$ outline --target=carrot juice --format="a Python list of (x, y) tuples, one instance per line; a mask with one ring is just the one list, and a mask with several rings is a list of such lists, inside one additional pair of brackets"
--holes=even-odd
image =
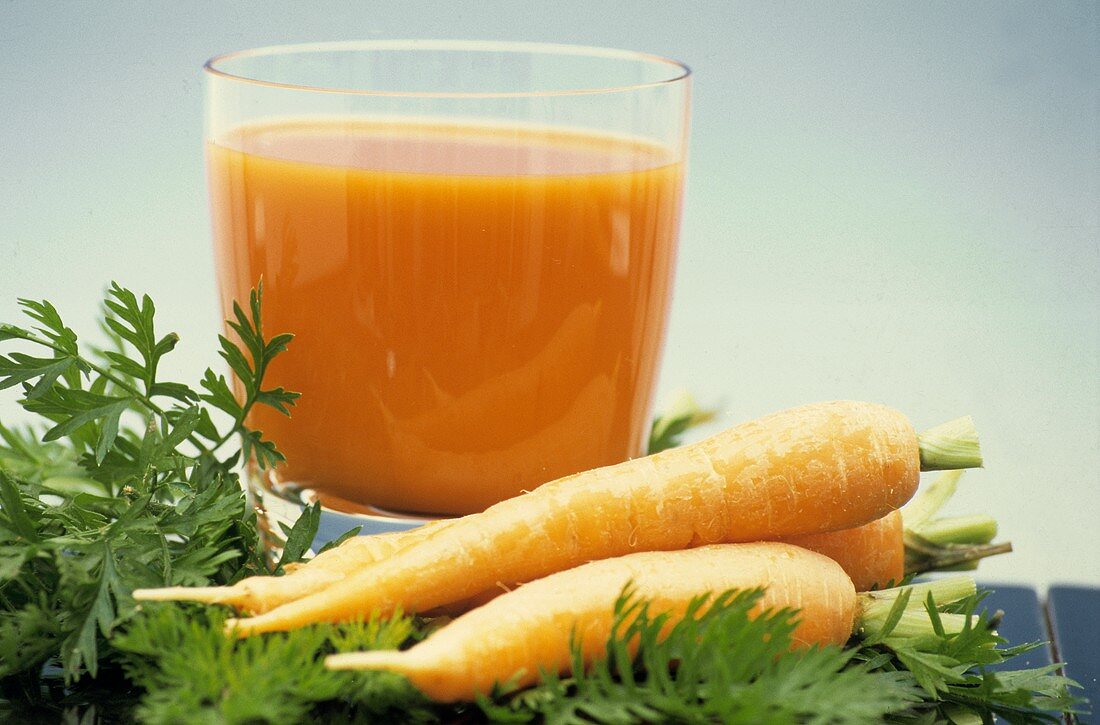
[(682, 166), (665, 147), (625, 137), (590, 135), (554, 129), (328, 119), (245, 125), (207, 145), (207, 158), (217, 263), (223, 303), (242, 298), (263, 277), (265, 331), (295, 333), (289, 352), (274, 361), (268, 381), (303, 393), (291, 420), (269, 410), (257, 410), (251, 423), (275, 441), (288, 458), (277, 479), (313, 489), (325, 497), (402, 512), (463, 515), (567, 474), (643, 454), (672, 281), (683, 178)]

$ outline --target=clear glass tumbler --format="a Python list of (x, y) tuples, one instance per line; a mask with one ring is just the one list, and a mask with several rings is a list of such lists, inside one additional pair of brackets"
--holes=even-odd
[(277, 47), (226, 54), (207, 62), (206, 153), (217, 269), (224, 309), (264, 279), (266, 331), (292, 333), (296, 339), (270, 370), (270, 382), (303, 393), (292, 418), (258, 410), (250, 423), (276, 441), (288, 459), (278, 470), (248, 476), (274, 547), (278, 544), (278, 521), (293, 520), (304, 504), (320, 499), (327, 512), (323, 536), (360, 522), (367, 533), (407, 526), (429, 518), (473, 512), (567, 474), (628, 459), (644, 452), (673, 279), (688, 133), (689, 70), (678, 62), (640, 53), (573, 46), (480, 42), (374, 41)]

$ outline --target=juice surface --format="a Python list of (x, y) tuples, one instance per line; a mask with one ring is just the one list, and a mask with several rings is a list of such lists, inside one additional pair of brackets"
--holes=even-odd
[(292, 419), (261, 408), (250, 422), (276, 441), (288, 458), (278, 477), (346, 500), (404, 512), (455, 514), (472, 512), (569, 473), (624, 460), (642, 454), (671, 290), (682, 190), (682, 168), (663, 147), (615, 137), (587, 136), (554, 130), (370, 122), (330, 119), (243, 127), (207, 146), (207, 159), (216, 253), (223, 303), (244, 298), (263, 276), (265, 333), (293, 332), (296, 340), (273, 365), (268, 382), (303, 393)]

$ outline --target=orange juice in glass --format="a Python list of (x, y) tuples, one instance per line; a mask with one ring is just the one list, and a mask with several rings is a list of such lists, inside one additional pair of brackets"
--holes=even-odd
[(225, 309), (263, 279), (265, 328), (293, 332), (296, 340), (271, 368), (269, 382), (303, 393), (292, 418), (260, 409), (249, 422), (276, 442), (288, 460), (274, 472), (250, 474), (250, 485), (265, 515), (289, 519), (311, 499), (367, 522), (370, 532), (392, 528), (404, 521), (474, 512), (564, 475), (643, 454), (671, 292), (683, 186), (689, 87), (688, 70), (679, 63), (635, 53), (568, 46), (462, 42), (393, 41), (290, 46), (230, 54), (209, 61), (206, 153), (218, 276)]

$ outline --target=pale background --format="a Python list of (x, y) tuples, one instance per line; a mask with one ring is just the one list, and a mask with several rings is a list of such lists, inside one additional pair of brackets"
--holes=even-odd
[[(918, 428), (971, 412), (983, 435), (988, 469), (968, 476), (954, 512), (993, 512), (1018, 552), (986, 566), (988, 580), (1100, 584), (1100, 153), (1100, 16), (1097, 3), (750, 3), (592, 2), (362, 3), (0, 2), (0, 320), (16, 320), (16, 295), (53, 299), (78, 331), (89, 331), (98, 294), (111, 278), (154, 294), (166, 328), (183, 333), (175, 365), (192, 379), (213, 360), (218, 326), (201, 156), (202, 62), (211, 54), (260, 45), (334, 39), (422, 37), (532, 40), (615, 46), (669, 55), (690, 63), (696, 74), (692, 154), (676, 294), (660, 391), (689, 387), (703, 402), (718, 401), (729, 424), (790, 405), (834, 397), (883, 401), (909, 412)], [(10, 396), (0, 399), (0, 417), (14, 414)]]

